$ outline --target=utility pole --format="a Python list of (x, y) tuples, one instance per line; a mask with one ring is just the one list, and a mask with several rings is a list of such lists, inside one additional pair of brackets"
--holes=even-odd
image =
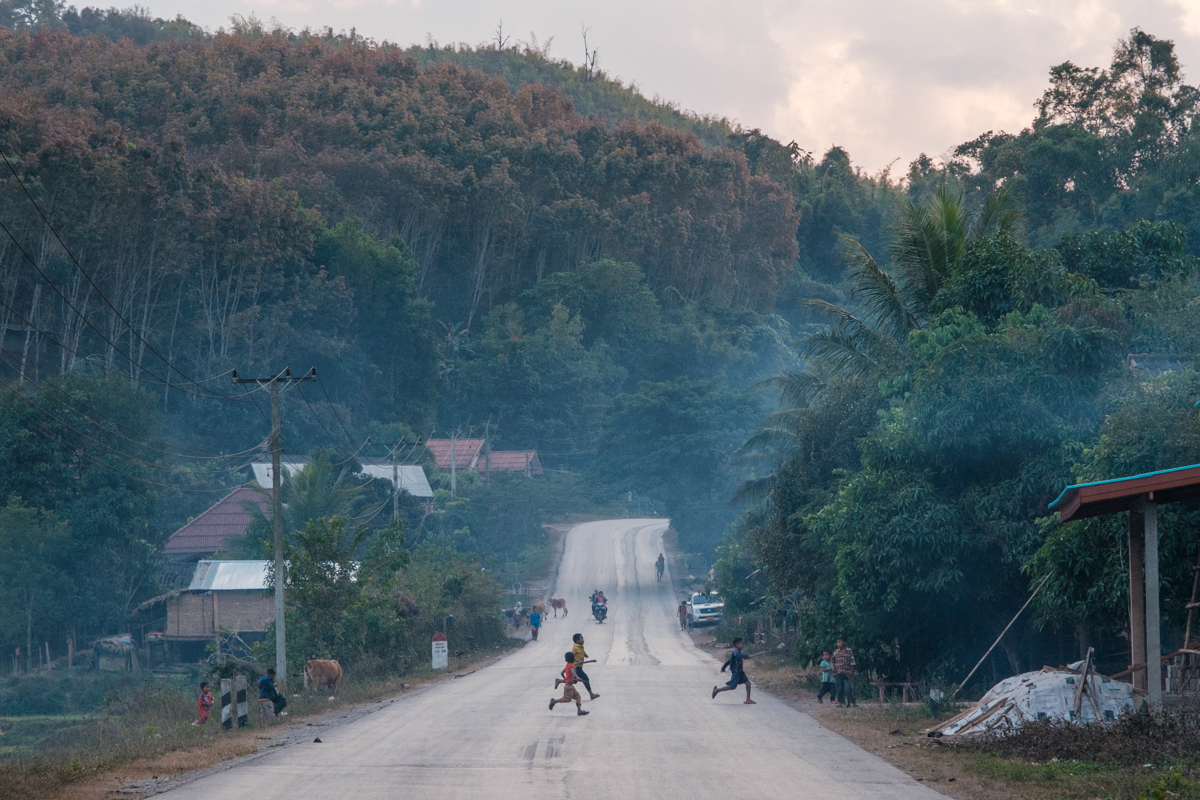
[(317, 381), (317, 374), (314, 366), (307, 375), (297, 377), (293, 376), (289, 367), (280, 375), (264, 378), (239, 378), (236, 368), (232, 373), (232, 383), (237, 384), (269, 384), (271, 400), (271, 425), (273, 528), (274, 570), (274, 595), (276, 634), (276, 680), (279, 685), (285, 685), (287, 673), (284, 593), (285, 571), (283, 548), (283, 534), (281, 478), (281, 425), (279, 407), (279, 384)]
[(456, 452), (457, 429), (451, 432), (451, 446), (450, 450), (451, 472), (451, 487), (452, 499), (456, 499), (456, 469), (457, 465)]

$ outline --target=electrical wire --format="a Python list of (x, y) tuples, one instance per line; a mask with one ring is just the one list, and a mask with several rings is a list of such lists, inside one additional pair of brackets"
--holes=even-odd
[[(14, 178), (42, 220), (79, 271), (98, 295), (116, 316), (147, 349), (162, 361), (167, 368), (174, 371), (187, 382), (218, 398), (225, 399), (235, 399), (233, 397), (219, 393), (194, 380), (158, 352), (124, 317), (107, 297), (74, 255), (40, 207), (13, 166), (6, 153), (0, 150), (0, 154)], [(65, 297), (34, 262), (30, 259), (31, 264), (54, 290), (81, 319), (108, 341)], [(5, 232), (16, 242), (6, 227)], [(133, 363), (131, 357), (125, 356)], [(24, 249), (19, 247), (25, 253)]]
[(15, 412), (29, 423), (41, 429), (47, 437), (69, 450), (77, 450), (84, 458), (97, 464), (112, 472), (142, 483), (184, 492), (202, 493), (230, 491), (230, 487), (213, 487), (209, 488), (189, 487), (166, 483), (149, 479), (126, 472), (101, 459), (85, 450), (79, 450), (35, 420), (30, 418), (19, 408), (13, 408)]
[[(64, 411), (77, 416), (106, 432), (138, 446), (154, 452), (180, 459), (211, 460), (223, 460), (235, 458), (260, 450), (267, 444), (267, 440), (245, 450), (222, 454), (211, 454), (194, 452), (165, 450), (145, 443), (108, 427), (70, 405), (68, 401), (73, 400), (88, 408), (97, 415), (108, 420), (118, 427), (133, 431), (128, 426), (83, 401), (56, 387), (49, 381), (36, 381), (31, 378), (25, 378), (35, 389), (52, 401), (62, 406)], [(16, 365), (12, 363), (12, 359), (0, 349), (0, 362), (16, 370)], [(0, 379), (1, 383), (22, 397), (21, 388)]]
[(317, 380), (318, 384), (321, 388), (326, 400), (330, 407), (334, 417), (342, 431), (347, 437), (349, 441), (353, 442), (354, 438), (350, 434), (340, 418), (323, 382), (319, 374)]
[[(91, 329), (116, 352), (126, 359), (132, 366), (151, 376), (159, 383), (194, 396), (211, 399), (208, 395), (202, 395), (162, 379), (148, 368), (141, 365), (100, 331), (63, 293), (49, 278), (32, 257), (18, 241), (6, 225), (0, 220), (0, 227), (34, 269), (69, 308)], [(57, 340), (26, 320), (5, 303), (1, 304), (15, 314), (31, 328), (63, 347)], [(225, 399), (245, 402), (242, 396), (230, 396), (216, 395)], [(88, 358), (82, 357), (89, 363), (93, 363)], [(128, 379), (124, 373), (117, 373)]]
[[(13, 385), (0, 377), (0, 385), (12, 391), (15, 398), (39, 412), (44, 416), (82, 437), (132, 462), (149, 469), (177, 474), (195, 474), (193, 470), (183, 469), (150, 462), (123, 451), (87, 432), (58, 417), (19, 393)], [(230, 471), (241, 469), (245, 464)], [(39, 426), (46, 430), (44, 426)]]

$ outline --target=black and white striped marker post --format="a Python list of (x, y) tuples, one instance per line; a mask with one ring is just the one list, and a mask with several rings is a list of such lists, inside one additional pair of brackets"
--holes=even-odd
[(221, 701), (221, 725), (224, 729), (228, 730), (232, 729), (231, 682), (229, 679), (220, 679)]
[(236, 699), (237, 723), (239, 728), (244, 727), (248, 725), (247, 682), (246, 676), (242, 675), (237, 675), (234, 679), (234, 687), (236, 694)]

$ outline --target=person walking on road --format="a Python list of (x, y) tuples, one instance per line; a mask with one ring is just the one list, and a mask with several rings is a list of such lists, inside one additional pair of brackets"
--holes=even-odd
[(541, 613), (537, 611), (533, 611), (530, 615), (531, 636), (533, 640), (537, 640), (541, 621), (542, 621), (542, 617)]
[(588, 660), (587, 654), (584, 648), (584, 636), (580, 633), (576, 633), (573, 637), (573, 646), (572, 651), (574, 662), (574, 673), (583, 684), (589, 693), (590, 699), (594, 700), (600, 697), (599, 693), (594, 693), (590, 684), (590, 679), (584, 671), (583, 666)]
[(575, 655), (572, 651), (564, 654), (566, 665), (561, 673), (562, 677), (556, 680), (556, 689), (559, 682), (564, 684), (564, 693), (562, 698), (552, 698), (549, 702), (549, 709), (553, 711), (557, 704), (573, 701), (576, 705), (578, 716), (587, 715), (589, 712), (582, 709), (580, 695), (574, 686), (577, 680), (576, 674)]
[(681, 630), (687, 631), (687, 607), (685, 602), (681, 601), (678, 608), (678, 612)]
[(731, 691), (744, 684), (746, 688), (746, 699), (743, 704), (757, 704), (751, 698), (751, 684), (745, 673), (743, 661), (751, 657), (742, 652), (743, 639), (738, 637), (733, 640), (733, 650), (729, 658), (721, 668), (722, 673), (729, 667), (731, 677), (724, 688), (714, 686), (712, 690), (712, 699), (722, 692)]
[(855, 672), (856, 663), (854, 655), (851, 649), (847, 647), (845, 637), (838, 636), (837, 647), (832, 655), (832, 668), (836, 689), (836, 699), (839, 707), (857, 707), (853, 692), (853, 680)]
[(656, 572), (657, 574), (656, 581), (660, 581), (663, 577), (665, 568), (665, 557), (661, 552), (656, 562)]
[(831, 661), (832, 655), (829, 650), (823, 650), (821, 660), (819, 665), (821, 672), (821, 687), (817, 697), (818, 703), (823, 704), (823, 697), (828, 694), (832, 703), (836, 701), (836, 693)]

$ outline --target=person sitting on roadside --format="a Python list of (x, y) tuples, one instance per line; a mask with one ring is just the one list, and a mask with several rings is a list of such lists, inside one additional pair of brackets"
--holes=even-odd
[(281, 712), (288, 702), (278, 691), (274, 682), (276, 672), (274, 668), (269, 668), (266, 674), (260, 678), (258, 685), (259, 690), (258, 701), (261, 717), (272, 718)]

